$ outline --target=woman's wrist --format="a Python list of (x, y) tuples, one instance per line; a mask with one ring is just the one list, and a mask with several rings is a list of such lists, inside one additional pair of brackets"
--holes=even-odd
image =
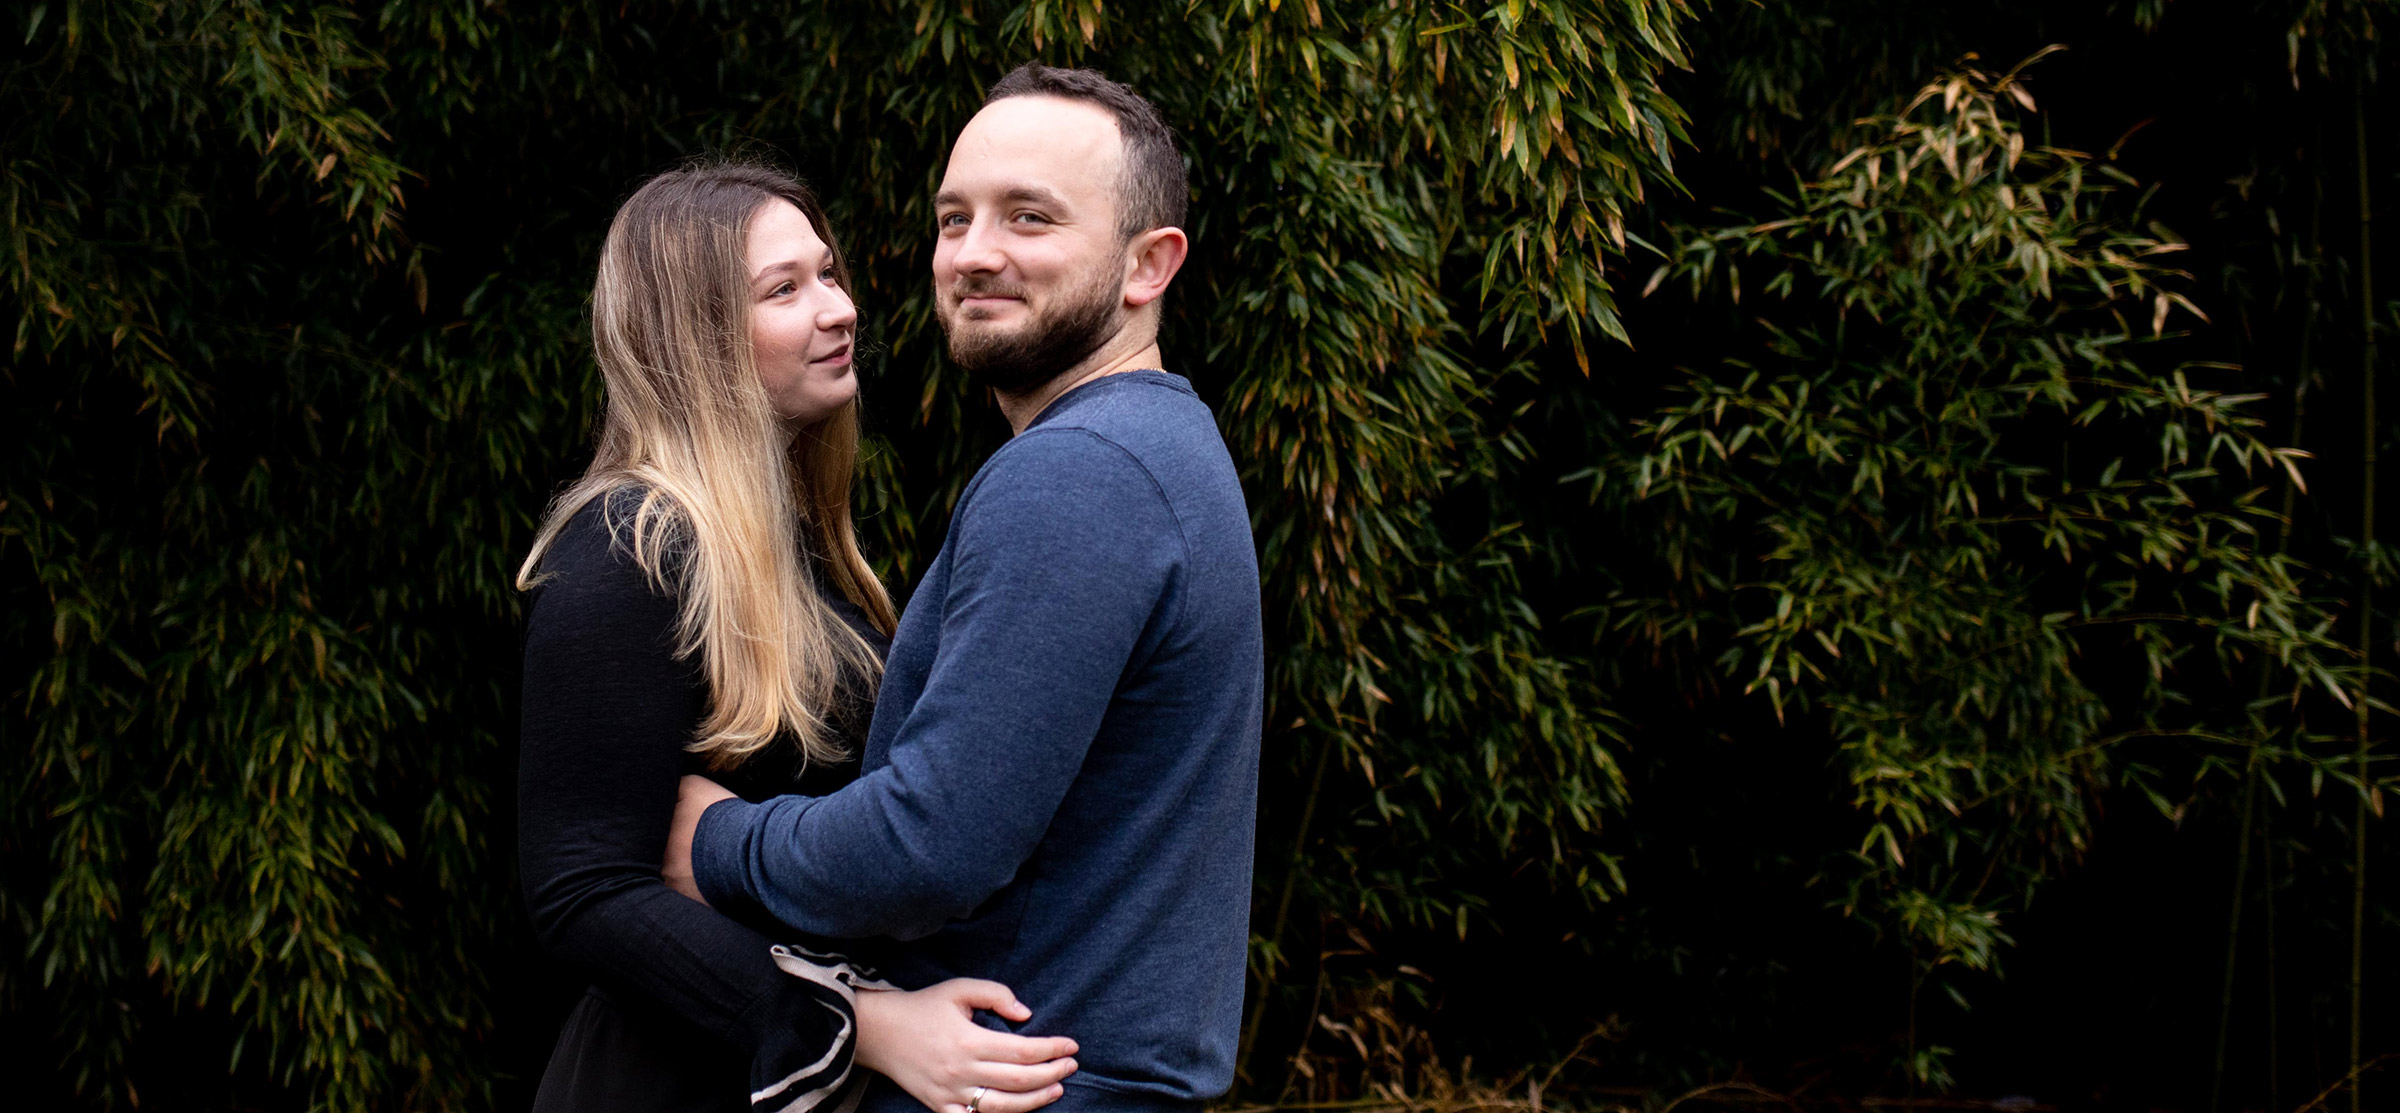
[(886, 1011), (894, 990), (854, 987), (854, 1015), (857, 1021), (858, 1033), (852, 1057), (858, 1065), (888, 1075), (890, 1064), (883, 1061), (886, 1027), (894, 1018)]

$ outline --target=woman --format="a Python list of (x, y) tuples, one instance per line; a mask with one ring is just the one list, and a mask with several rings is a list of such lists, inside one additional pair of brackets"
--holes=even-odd
[(748, 797), (829, 792), (849, 777), (895, 613), (855, 543), (848, 503), (859, 433), (848, 276), (816, 201), (795, 180), (763, 167), (731, 164), (669, 172), (648, 182), (621, 207), (608, 234), (593, 297), (593, 335), (608, 398), (595, 458), (584, 476), (553, 505), (517, 581), (533, 594), (524, 651), (520, 859), (528, 902), (545, 943), (595, 979), (567, 1021), (536, 1098), (538, 1110), (835, 1110), (855, 1098), (865, 1067), (882, 1072), (940, 1113), (1024, 1113), (1058, 1098), (1075, 1044), (990, 1031), (971, 1023), (978, 1007), (1018, 1021), (1030, 1014), (1001, 985), (960, 979), (913, 993), (882, 990), (822, 944), (775, 946), (773, 924), (743, 923), (670, 892), (657, 875), (680, 775), (701, 771)]

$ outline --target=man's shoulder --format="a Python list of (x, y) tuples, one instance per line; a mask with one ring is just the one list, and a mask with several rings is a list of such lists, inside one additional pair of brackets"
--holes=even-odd
[(1077, 387), (1053, 403), (1053, 411), (1036, 422), (1034, 429), (1080, 427), (1103, 432), (1120, 431), (1129, 434), (1140, 430), (1185, 428), (1196, 421), (1213, 429), (1213, 414), (1185, 377), (1154, 369), (1146, 369), (1112, 375)]
[(1014, 436), (992, 454), (979, 478), (982, 483), (1007, 482), (1100, 472), (1137, 471), (1143, 469), (1140, 455), (1122, 439), (1105, 430), (1081, 425), (1040, 426)]
[(1164, 506), (1165, 494), (1156, 476), (1135, 448), (1103, 431), (1073, 424), (1029, 429), (997, 450), (970, 484), (960, 503), (960, 512), (1028, 513), (1045, 518), (1120, 515), (1146, 503)]
[(1071, 403), (1014, 438), (1008, 446), (1065, 463), (1097, 459), (1112, 452), (1156, 474), (1179, 471), (1193, 461), (1226, 459), (1228, 453), (1212, 411), (1180, 377), (1154, 371), (1132, 373), (1081, 388), (1062, 401)]
[(960, 513), (978, 515), (1012, 505), (1041, 518), (1070, 518), (1130, 513), (1148, 522), (1154, 512), (1171, 522), (1190, 513), (1213, 514), (1220, 503), (1240, 507), (1239, 480), (1212, 413), (1181, 378), (1158, 372), (1138, 372), (1079, 388), (1061, 400), (1068, 403), (1005, 443), (986, 462), (961, 498)]

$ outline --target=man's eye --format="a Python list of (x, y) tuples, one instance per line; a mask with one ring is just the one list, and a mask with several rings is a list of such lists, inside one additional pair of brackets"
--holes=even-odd
[(1022, 212), (1015, 215), (1012, 219), (1021, 223), (1048, 223), (1047, 218), (1041, 214), (1030, 212)]
[(968, 221), (964, 213), (949, 213), (939, 217), (937, 223), (940, 228), (947, 229), (964, 227)]

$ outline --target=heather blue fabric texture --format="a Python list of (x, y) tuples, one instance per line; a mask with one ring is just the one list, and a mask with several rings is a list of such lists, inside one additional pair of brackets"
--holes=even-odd
[[(1069, 392), (990, 458), (963, 493), (942, 550), (908, 605), (893, 644), (858, 781), (826, 797), (721, 802), (702, 819), (693, 859), (701, 891), (721, 909), (761, 908), (793, 928), (823, 936), (906, 940), (881, 954), (887, 977), (911, 988), (962, 975), (1005, 982), (1035, 1013), (1020, 1031), (1075, 1037), (1081, 1066), (1064, 1107), (1176, 1108), (1224, 1093), (1232, 1078), (1243, 992), (1264, 678), (1257, 567), (1248, 516), (1229, 455), (1209, 411), (1180, 376), (1148, 370), (1102, 378)], [(869, 1111), (916, 1108), (896, 1087), (870, 1091)]]

